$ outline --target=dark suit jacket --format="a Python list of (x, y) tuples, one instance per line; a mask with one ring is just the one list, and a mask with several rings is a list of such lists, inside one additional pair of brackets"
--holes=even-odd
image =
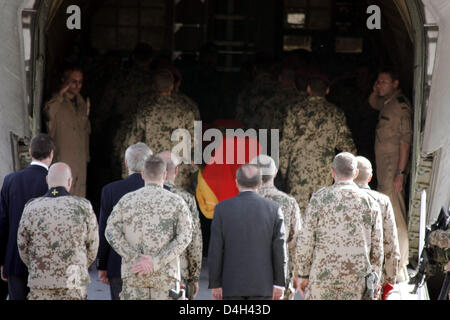
[(0, 264), (4, 266), (4, 275), (13, 275), (26, 276), (28, 272), (27, 268), (20, 258), (17, 245), (17, 233), (20, 221), (25, 204), (31, 199), (43, 196), (48, 190), (46, 179), (48, 172), (45, 168), (38, 165), (31, 165), (27, 168), (7, 175), (4, 180), (1, 192), (0, 217)]
[(246, 191), (233, 198), (224, 201), (216, 205), (214, 212), (214, 216), (211, 227), (211, 235), (208, 254), (209, 284), (209, 289), (222, 287), (224, 297), (231, 296), (272, 297), (274, 285), (285, 287), (286, 275), (285, 276), (286, 259), (285, 236), (283, 215), (279, 206), (276, 202), (259, 196), (256, 192)]
[(117, 277), (121, 277), (121, 256), (111, 248), (105, 237), (105, 231), (107, 220), (118, 201), (126, 194), (140, 188), (144, 187), (144, 182), (139, 173), (135, 173), (122, 180), (113, 182), (107, 185), (102, 189), (101, 204), (99, 222), (100, 243), (98, 252), (97, 269), (100, 270), (107, 270), (107, 276), (110, 278)]

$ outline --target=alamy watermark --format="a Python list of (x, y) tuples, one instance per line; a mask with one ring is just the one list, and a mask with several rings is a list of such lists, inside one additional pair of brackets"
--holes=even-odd
[[(190, 131), (182, 127), (172, 131), (171, 138), (171, 142), (179, 142), (172, 148), (171, 152), (180, 157), (183, 164), (200, 164), (204, 163), (209, 164), (244, 164), (251, 161), (255, 157), (260, 154), (270, 155), (278, 167), (279, 159), (279, 129), (249, 129), (245, 131), (242, 129), (226, 129), (224, 134), (218, 129), (207, 129), (203, 134), (203, 128), (202, 121), (194, 121), (194, 135), (193, 140)], [(203, 142), (210, 142), (210, 143), (203, 148)], [(270, 154), (268, 152), (269, 140), (270, 135)], [(192, 150), (192, 140), (194, 145)]]

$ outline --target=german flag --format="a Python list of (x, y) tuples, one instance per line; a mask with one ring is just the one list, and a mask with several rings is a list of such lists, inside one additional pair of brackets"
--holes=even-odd
[(233, 197), (237, 195), (239, 191), (236, 185), (236, 172), (244, 163), (248, 163), (262, 151), (261, 146), (256, 139), (249, 137), (225, 137), (215, 151), (212, 157), (208, 162), (204, 169), (198, 173), (198, 182), (196, 192), (196, 197), (201, 211), (206, 218), (213, 219), (214, 209), (215, 205), (222, 201)]

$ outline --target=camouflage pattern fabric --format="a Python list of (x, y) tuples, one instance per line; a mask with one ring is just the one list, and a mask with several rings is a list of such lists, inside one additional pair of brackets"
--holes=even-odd
[[(116, 205), (107, 221), (105, 236), (110, 245), (122, 258), (121, 276), (124, 282), (133, 287), (144, 288), (158, 288), (163, 281), (180, 281), (180, 256), (192, 240), (192, 223), (191, 214), (187, 205), (183, 199), (158, 185), (149, 184), (142, 188), (123, 196)], [(146, 275), (134, 274), (131, 270), (133, 265), (139, 261), (141, 254), (150, 255), (153, 260), (154, 272)]]
[(306, 99), (306, 93), (298, 91), (295, 87), (289, 86), (278, 86), (278, 88), (273, 96), (259, 105), (254, 116), (257, 127), (255, 129), (280, 129), (280, 139), (283, 130), (283, 126), (287, 111), (288, 106), (300, 104)]
[(441, 248), (449, 248), (450, 246), (450, 229), (446, 230), (437, 230), (431, 233), (429, 239), (430, 243)]
[(399, 266), (400, 256), (400, 251), (397, 230), (393, 209), (389, 198), (385, 195), (370, 189), (369, 185), (357, 185), (376, 200), (381, 210), (383, 231), (383, 239), (384, 261), (382, 278), (382, 282), (388, 282), (395, 285)]
[(201, 119), (200, 112), (197, 103), (188, 96), (180, 91), (177, 91), (172, 93), (173, 98), (180, 101), (180, 104), (189, 106), (189, 107), (194, 114), (194, 116), (195, 120), (200, 121)]
[(62, 196), (56, 198), (42, 197), (32, 200), (25, 206), (18, 230), (18, 247), (21, 258), (28, 268), (29, 273), (28, 282), (29, 289), (84, 289), (90, 281), (88, 267), (95, 261), (99, 243), (97, 220), (89, 201), (80, 197), (70, 196)]
[[(123, 284), (122, 290), (120, 294), (120, 300), (173, 300), (169, 295), (169, 291), (172, 289), (176, 291), (178, 286), (176, 281), (161, 281), (157, 288), (136, 287), (129, 285), (126, 279)], [(182, 300), (182, 298), (179, 299)]]
[(30, 292), (27, 297), (28, 300), (87, 300), (87, 287), (77, 289), (39, 289), (31, 288)]
[[(156, 154), (165, 150), (172, 151), (173, 147), (180, 143), (180, 141), (171, 141), (172, 133), (178, 129), (184, 129), (188, 130), (191, 136), (191, 146), (193, 149), (194, 143), (194, 127), (195, 115), (190, 106), (180, 102), (179, 98), (175, 98), (172, 96), (158, 96), (154, 95), (145, 100), (139, 102), (139, 107), (137, 113), (128, 124), (124, 140), (120, 142), (123, 147), (121, 154), (121, 163), (123, 163), (125, 149), (129, 146), (138, 142), (145, 142)], [(184, 189), (191, 189), (191, 178), (194, 171), (196, 171), (196, 167), (191, 164), (180, 164), (179, 171), (175, 183)]]
[(292, 276), (296, 273), (293, 269), (293, 262), (295, 254), (295, 247), (297, 244), (297, 238), (299, 234), (301, 226), (300, 215), (300, 210), (296, 201), (294, 198), (279, 190), (273, 185), (263, 185), (258, 191), (259, 194), (264, 197), (272, 200), (278, 203), (282, 210), (284, 217), (286, 241), (288, 252), (287, 260), (288, 272), (288, 276), (287, 278), (288, 282), (286, 286), (284, 300), (292, 300), (295, 295), (295, 291), (293, 291)]
[(283, 130), (283, 138), (280, 143), (280, 171), (286, 180), (287, 190), (298, 202), (301, 212), (304, 213), (312, 193), (325, 186), (330, 186), (333, 182), (331, 174), (331, 164), (335, 155), (335, 149), (356, 154), (356, 149), (343, 112), (323, 97), (308, 97), (303, 104), (295, 105), (288, 111)]
[[(306, 299), (362, 299), (364, 279), (370, 272), (375, 272), (380, 276), (384, 254), (383, 253), (383, 236), (381, 212), (378, 204), (354, 183), (341, 181), (329, 187), (325, 187), (314, 193), (308, 206), (302, 226), (296, 249), (295, 263), (299, 277), (309, 277)], [(344, 291), (354, 292), (346, 298)]]
[(273, 79), (272, 75), (266, 73), (262, 73), (255, 77), (253, 82), (248, 85), (244, 89), (239, 95), (236, 110), (236, 119), (242, 121), (245, 128), (257, 128), (259, 125), (257, 121), (254, 117), (259, 108), (265, 101), (274, 96), (279, 86), (279, 82)]
[(196, 202), (194, 196), (188, 192), (176, 186), (173, 181), (166, 180), (165, 185), (169, 187), (171, 192), (182, 197), (190, 209), (193, 226), (192, 240), (181, 256), (181, 278), (184, 283), (195, 282), (199, 282), (202, 263), (202, 251), (203, 245), (201, 228), (199, 214)]

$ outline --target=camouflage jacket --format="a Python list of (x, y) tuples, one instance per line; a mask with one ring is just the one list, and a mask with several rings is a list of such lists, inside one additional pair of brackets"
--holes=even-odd
[(400, 259), (400, 250), (397, 230), (393, 208), (389, 197), (383, 194), (373, 190), (372, 191), (368, 185), (357, 185), (376, 200), (381, 210), (383, 231), (383, 244), (384, 256), (383, 275), (384, 281), (394, 284), (396, 281)]
[(380, 277), (383, 259), (383, 237), (381, 213), (378, 204), (354, 183), (342, 181), (321, 189), (313, 194), (305, 215), (305, 219), (298, 241), (296, 259), (297, 272), (300, 277), (309, 277), (309, 285), (344, 287), (350, 285), (359, 279), (363, 278), (373, 271)]
[(437, 230), (431, 233), (429, 237), (429, 240), (431, 244), (437, 246), (441, 248), (449, 248), (450, 246), (450, 229), (446, 229), (448, 230)]
[[(329, 178), (324, 181), (324, 186), (332, 184), (332, 179), (329, 173), (331, 164), (335, 155), (335, 149), (356, 154), (356, 150), (351, 133), (346, 123), (345, 115), (342, 111), (322, 97), (308, 97), (303, 104), (294, 105), (288, 112), (283, 129), (283, 139), (280, 143), (280, 169), (284, 177), (291, 167), (302, 167), (312, 174), (325, 175)], [(303, 177), (297, 177), (298, 180)]]
[[(110, 245), (122, 258), (121, 276), (130, 285), (134, 287), (158, 287), (159, 282), (173, 279), (180, 281), (180, 269), (179, 265), (180, 257), (192, 239), (192, 222), (190, 210), (182, 198), (164, 189), (160, 185), (149, 184), (142, 188), (124, 195), (116, 205), (107, 221), (105, 236)], [(133, 274), (131, 270), (133, 265), (139, 261), (141, 254), (152, 256), (154, 268), (154, 272), (146, 275)]]
[(26, 205), (18, 228), (18, 247), (21, 258), (29, 269), (28, 286), (35, 289), (75, 289), (86, 287), (90, 281), (88, 268), (95, 260), (99, 244), (98, 227), (96, 217), (89, 201), (83, 198), (72, 196), (63, 188), (51, 188), (45, 196), (31, 200)]
[(305, 93), (299, 91), (294, 87), (290, 87), (278, 86), (278, 89), (272, 97), (265, 101), (258, 107), (257, 112), (252, 116), (256, 117), (257, 129), (280, 129), (280, 139), (283, 130), (283, 126), (287, 111), (288, 106), (300, 104), (306, 99)]
[(356, 149), (344, 116), (343, 112), (335, 106), (329, 103), (322, 97), (309, 97), (301, 104), (294, 106), (288, 111), (283, 129), (283, 137), (280, 143), (280, 150), (279, 169), (286, 180), (287, 191), (296, 199), (303, 214), (304, 213), (312, 193), (323, 187), (332, 185), (333, 181), (330, 171), (332, 162), (337, 150), (356, 153)]
[[(287, 247), (289, 251), (288, 258), (288, 264), (291, 265), (295, 254), (295, 247), (297, 243), (297, 238), (299, 234), (301, 226), (300, 214), (300, 210), (298, 205), (295, 199), (287, 194), (279, 190), (273, 185), (263, 185), (258, 191), (259, 194), (264, 197), (272, 200), (278, 203), (280, 206), (284, 215), (285, 230), (286, 240)], [(291, 267), (288, 268), (291, 270)]]
[(195, 120), (200, 121), (201, 119), (200, 112), (197, 103), (188, 96), (180, 91), (177, 91), (172, 93), (173, 98), (180, 101), (180, 105), (181, 104), (189, 106), (194, 115)]
[(274, 78), (273, 80), (271, 75), (267, 73), (264, 73), (257, 76), (252, 83), (248, 84), (246, 88), (239, 94), (236, 110), (236, 118), (244, 123), (245, 128), (257, 128), (258, 126), (257, 120), (254, 117), (259, 108), (263, 103), (274, 95), (280, 84)]
[(170, 188), (171, 192), (182, 197), (190, 209), (193, 226), (192, 240), (181, 256), (181, 276), (183, 281), (188, 282), (199, 282), (202, 263), (202, 253), (203, 245), (199, 214), (194, 196), (188, 192), (176, 186), (173, 181), (167, 180), (166, 179), (165, 186)]

